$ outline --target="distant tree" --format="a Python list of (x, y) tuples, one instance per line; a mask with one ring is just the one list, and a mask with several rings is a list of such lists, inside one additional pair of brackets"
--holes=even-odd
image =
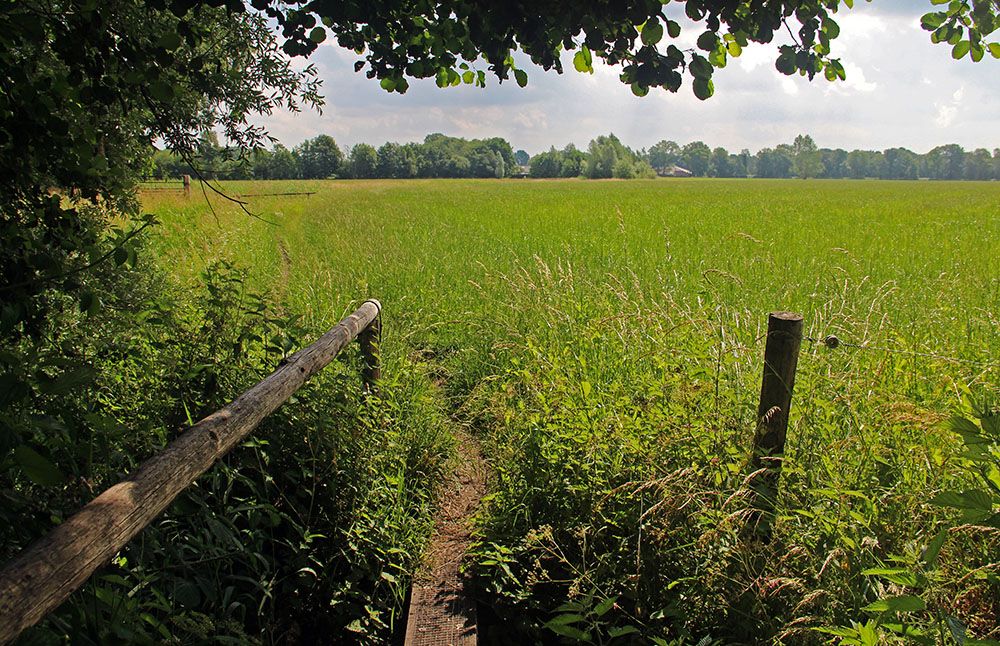
[(673, 141), (661, 140), (652, 146), (647, 153), (647, 158), (650, 164), (654, 169), (661, 170), (666, 169), (677, 164), (679, 160), (681, 152), (680, 146)]
[(963, 178), (967, 180), (987, 180), (992, 178), (992, 158), (988, 150), (980, 148), (966, 154), (964, 158), (963, 171)]
[(337, 174), (340, 170), (344, 159), (343, 154), (333, 138), (327, 135), (319, 135), (312, 139), (304, 141), (292, 151), (298, 160), (301, 177), (305, 179), (322, 179), (331, 177)]
[(265, 179), (296, 179), (299, 175), (299, 170), (297, 160), (290, 150), (278, 142), (274, 147), (272, 152), (267, 158), (267, 166), (265, 172)]
[(953, 144), (935, 147), (924, 156), (924, 172), (927, 177), (934, 179), (946, 179), (950, 180), (961, 179), (963, 175), (965, 151), (961, 146)]
[(417, 160), (411, 149), (396, 143), (386, 143), (377, 150), (378, 159), (377, 170), (377, 176), (385, 178), (411, 178), (417, 175), (418, 167)]
[(787, 146), (784, 147), (780, 146), (774, 149), (766, 148), (759, 151), (756, 156), (756, 176), (764, 178), (786, 178), (792, 176), (793, 160), (788, 150)]
[(884, 168), (882, 177), (886, 179), (917, 179), (919, 172), (919, 156), (915, 153), (905, 148), (891, 148), (884, 151), (883, 155), (885, 160)]
[(811, 136), (807, 135), (798, 135), (795, 139), (792, 145), (793, 165), (793, 170), (796, 176), (802, 179), (817, 177), (822, 173), (823, 169), (820, 155), (819, 155), (817, 146)]
[(722, 178), (730, 178), (736, 176), (736, 167), (731, 158), (730, 154), (725, 148), (717, 147), (712, 152), (711, 166), (713, 175)]
[(606, 136), (600, 136), (590, 142), (588, 149), (588, 159), (585, 171), (585, 176), (591, 179), (609, 178), (614, 176), (615, 169), (620, 159), (624, 159), (633, 164), (636, 160), (636, 155), (621, 143), (613, 133)]
[(872, 178), (879, 178), (883, 176), (885, 171), (885, 159), (883, 153), (876, 151), (852, 150), (847, 157), (846, 163), (850, 177), (857, 179)]
[(528, 153), (522, 149), (520, 149), (515, 152), (515, 161), (517, 165), (522, 166), (527, 166), (530, 162), (530, 157)]
[(190, 166), (179, 156), (169, 150), (156, 150), (153, 155), (150, 161), (150, 176), (159, 179), (175, 179), (192, 172)]
[(570, 143), (560, 152), (560, 176), (569, 178), (582, 176), (586, 168), (587, 160), (587, 154), (577, 149), (574, 144)]
[(267, 148), (258, 148), (253, 151), (250, 156), (251, 174), (254, 179), (268, 179), (270, 171), (272, 154)]
[(511, 169), (516, 165), (515, 154), (509, 142), (502, 138), (498, 137), (492, 137), (481, 141), (471, 140), (468, 145), (473, 148), (481, 146), (484, 146), (496, 154), (499, 158), (505, 171), (503, 174), (496, 175), (499, 179), (506, 175), (506, 171)]
[(820, 159), (823, 169), (821, 177), (828, 178), (843, 178), (848, 176), (849, 172), (846, 162), (848, 155), (848, 151), (841, 149), (828, 149), (824, 148), (819, 150)]
[(634, 179), (636, 176), (636, 170), (635, 163), (627, 157), (620, 157), (615, 162), (612, 171), (612, 177), (620, 179)]
[(751, 175), (751, 164), (753, 158), (748, 149), (743, 148), (738, 155), (734, 155), (735, 158), (734, 163), (736, 165), (738, 176), (743, 177), (747, 177)]
[(347, 166), (351, 177), (360, 179), (373, 178), (377, 176), (378, 162), (378, 155), (376, 149), (369, 144), (359, 143), (352, 148), (348, 159)]
[(505, 165), (502, 157), (497, 153), (485, 146), (479, 146), (471, 150), (467, 158), (469, 163), (469, 173), (472, 177), (481, 178), (503, 178), (505, 174)]
[(993, 172), (992, 178), (996, 180), (1000, 180), (1000, 148), (996, 148), (993, 152), (992, 162)]
[(712, 151), (706, 144), (700, 141), (696, 141), (685, 145), (681, 151), (680, 160), (680, 165), (687, 169), (695, 176), (707, 176), (711, 169)]
[(530, 168), (529, 173), (532, 178), (553, 178), (561, 176), (561, 166), (562, 156), (553, 146), (549, 151), (537, 154), (530, 159)]

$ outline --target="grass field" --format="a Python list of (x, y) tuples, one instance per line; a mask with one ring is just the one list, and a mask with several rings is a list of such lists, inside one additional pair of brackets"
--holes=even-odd
[[(621, 181), (427, 181), (226, 183), (229, 193), (316, 191), (312, 196), (247, 197), (254, 219), (221, 199), (153, 192), (143, 197), (144, 207), (164, 221), (154, 243), (161, 264), (182, 284), (195, 284), (201, 271), (217, 258), (235, 262), (286, 311), (302, 314), (306, 328), (317, 335), (369, 296), (382, 300), (385, 315), (384, 371), (438, 384), (444, 409), (478, 436), (492, 472), (471, 561), (483, 598), (530, 637), (605, 643), (633, 638), (731, 643), (885, 642), (910, 630), (909, 639), (949, 639), (960, 623), (972, 635), (1000, 639), (1000, 540), (987, 523), (960, 523), (953, 510), (928, 503), (941, 490), (964, 490), (976, 481), (956, 436), (942, 422), (1000, 399), (1000, 184), (849, 181), (679, 180)], [(754, 427), (767, 312), (800, 311), (808, 337), (835, 336), (864, 348), (803, 343), (773, 541), (763, 546), (743, 539), (746, 463)], [(928, 559), (926, 548), (943, 529), (940, 558)], [(869, 605), (886, 598), (911, 599), (907, 607)]]

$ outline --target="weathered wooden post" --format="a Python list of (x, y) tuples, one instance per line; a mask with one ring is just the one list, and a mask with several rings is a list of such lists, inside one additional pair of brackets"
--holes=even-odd
[(186, 197), (190, 195), (191, 185), (191, 180), (190, 175), (186, 174), (182, 176), (184, 194)]
[(765, 539), (770, 537), (770, 533), (779, 481), (782, 457), (784, 453), (788, 422), (798, 358), (802, 338), (803, 316), (789, 312), (774, 312), (769, 315), (764, 361), (764, 366), (751, 463), (754, 512), (750, 516), (749, 526)]
[(362, 371), (363, 389), (365, 397), (377, 393), (377, 382), (381, 376), (379, 351), (380, 352), (379, 344), (381, 337), (381, 303), (373, 298), (366, 301), (375, 305), (378, 313), (368, 326), (357, 335), (364, 364)]

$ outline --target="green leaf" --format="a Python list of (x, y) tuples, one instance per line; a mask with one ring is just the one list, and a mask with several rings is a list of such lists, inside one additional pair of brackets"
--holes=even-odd
[(172, 85), (163, 80), (157, 79), (150, 83), (148, 87), (148, 90), (151, 97), (156, 100), (165, 103), (170, 103), (174, 98), (174, 89)]
[(967, 490), (963, 492), (945, 491), (940, 493), (929, 501), (932, 505), (972, 511), (987, 512), (992, 511), (993, 502), (988, 493), (980, 490)]
[(310, 31), (309, 38), (313, 43), (319, 44), (325, 41), (326, 37), (326, 32), (323, 27), (317, 26)]
[(823, 23), (823, 29), (829, 39), (834, 39), (838, 37), (840, 33), (840, 28), (838, 24), (831, 18), (827, 17)]
[(391, 92), (395, 89), (396, 84), (396, 80), (390, 77), (387, 77), (380, 80), (380, 86), (385, 90)]
[(909, 587), (924, 587), (926, 584), (926, 578), (921, 575), (902, 568), (870, 568), (862, 571), (862, 574), (868, 576), (875, 576), (888, 581)]
[(947, 529), (942, 529), (928, 544), (923, 553), (922, 557), (925, 564), (929, 567), (936, 567), (937, 558), (947, 538), (948, 534)]
[(775, 64), (776, 69), (781, 73), (786, 75), (790, 75), (794, 73), (796, 68), (795, 63), (795, 57), (794, 50), (790, 47), (783, 47), (779, 56)]
[(443, 88), (449, 86), (449, 77), (447, 68), (441, 67), (436, 74), (436, 84), (439, 88)]
[(601, 617), (614, 607), (618, 597), (611, 597), (606, 599), (600, 603), (595, 607), (593, 612), (597, 617)]
[(61, 484), (65, 481), (65, 476), (54, 464), (27, 445), (20, 445), (14, 449), (14, 456), (15, 460), (29, 479), (41, 486), (55, 486)]
[(647, 95), (649, 91), (649, 88), (640, 84), (637, 82), (633, 82), (630, 87), (633, 94), (638, 97), (643, 97)]
[(696, 97), (701, 100), (706, 100), (714, 94), (714, 85), (711, 79), (706, 80), (698, 78), (693, 81), (693, 89)]
[(668, 20), (666, 26), (668, 35), (672, 38), (677, 38), (681, 32), (681, 28), (679, 23), (675, 21)]
[(716, 48), (718, 38), (715, 32), (710, 30), (707, 30), (701, 34), (697, 40), (697, 46), (704, 51), (711, 51)]
[(655, 46), (662, 38), (664, 30), (662, 25), (655, 18), (651, 21), (646, 23), (641, 32), (641, 40), (644, 45), (651, 46)]
[(635, 626), (629, 625), (627, 626), (613, 628), (608, 631), (608, 636), (612, 639), (628, 635), (635, 634), (641, 632)]
[(582, 72), (592, 73), (594, 72), (592, 64), (592, 54), (588, 47), (584, 46), (574, 55), (574, 66), (577, 71)]
[(1000, 43), (994, 43), (988, 44), (988, 48), (991, 54), (995, 58), (1000, 59)]
[(589, 633), (574, 627), (570, 624), (583, 618), (579, 615), (561, 615), (543, 625), (548, 629), (557, 634), (577, 641), (589, 641), (590, 637)]
[(971, 46), (971, 42), (964, 40), (955, 44), (952, 51), (952, 55), (954, 59), (958, 60), (962, 58), (970, 52)]
[(862, 609), (871, 612), (912, 612), (924, 610), (926, 608), (926, 604), (922, 598), (911, 595), (904, 595), (878, 600)]
[(96, 378), (97, 372), (92, 367), (86, 366), (82, 366), (74, 369), (68, 370), (57, 377), (53, 379), (41, 379), (38, 385), (38, 389), (42, 394), (51, 395), (64, 395), (80, 387), (90, 383)]
[(689, 70), (696, 79), (708, 79), (712, 76), (713, 68), (707, 59), (697, 54), (693, 54), (691, 63), (689, 65)]
[(172, 32), (167, 32), (161, 36), (158, 42), (158, 46), (169, 51), (173, 51), (180, 47), (182, 40), (179, 34)]
[(468, 84), (472, 84), (475, 79), (475, 72), (468, 70), (462, 73), (462, 77), (463, 83)]
[(924, 29), (929, 31), (938, 28), (944, 23), (947, 18), (947, 14), (942, 12), (933, 12), (925, 14), (921, 18), (921, 24)]
[(523, 88), (528, 84), (528, 79), (527, 75), (524, 71), (516, 68), (513, 72), (514, 72), (515, 79), (519, 87)]

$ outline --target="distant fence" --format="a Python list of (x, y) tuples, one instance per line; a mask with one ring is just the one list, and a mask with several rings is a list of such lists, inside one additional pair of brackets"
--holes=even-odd
[(378, 345), (381, 333), (381, 304), (370, 299), (312, 344), (291, 356), (269, 376), (227, 405), (183, 432), (164, 449), (145, 462), (130, 476), (105, 491), (64, 522), (23, 551), (0, 570), (0, 644), (10, 641), (56, 608), (175, 500), (180, 493), (240, 442), (268, 415), (278, 408), (312, 376), (324, 368), (353, 340), (358, 339), (364, 363), (362, 378), (366, 395), (372, 392), (380, 375)]
[(180, 180), (145, 180), (140, 183), (140, 189), (144, 191), (183, 191), (185, 196), (189, 196), (191, 189), (191, 179), (190, 175), (183, 175)]

